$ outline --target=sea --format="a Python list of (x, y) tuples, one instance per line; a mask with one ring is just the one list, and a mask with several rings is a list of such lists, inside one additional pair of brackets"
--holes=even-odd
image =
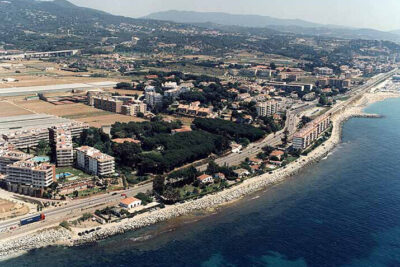
[(325, 159), (281, 183), (212, 212), (194, 214), (83, 246), (69, 248), (63, 247), (53, 247), (35, 250), (16, 258), (0, 262), (0, 266), (203, 266), (277, 266), (281, 267), (326, 266), (400, 266), (400, 99), (390, 99), (368, 106), (366, 112), (382, 114), (384, 118), (354, 118), (345, 123), (343, 131), (343, 142)]

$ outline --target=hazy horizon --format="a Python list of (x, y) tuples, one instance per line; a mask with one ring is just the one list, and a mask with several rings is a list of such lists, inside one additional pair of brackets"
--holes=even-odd
[(198, 11), (203, 12), (222, 12), (234, 14), (260, 15), (288, 19), (299, 19), (322, 24), (329, 24), (361, 28), (370, 28), (387, 31), (400, 29), (400, 18), (397, 14), (400, 9), (400, 1), (396, 0), (383, 0), (379, 1), (373, 0), (326, 0), (322, 1), (318, 0), (286, 0), (283, 5), (281, 0), (237, 0), (233, 1), (225, 0), (205, 0), (201, 1), (175, 0), (116, 0), (112, 1), (106, 0), (69, 0), (74, 4), (106, 11), (113, 14), (139, 18), (155, 12), (171, 10)]

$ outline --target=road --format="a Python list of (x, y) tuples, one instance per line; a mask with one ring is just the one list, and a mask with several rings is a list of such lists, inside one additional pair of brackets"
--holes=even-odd
[[(288, 135), (289, 137), (295, 133), (297, 129), (297, 126), (300, 120), (300, 113), (307, 109), (315, 106), (315, 104), (311, 103), (294, 109), (292, 110), (288, 110), (286, 123), (284, 129), (275, 133), (269, 135), (261, 141), (256, 142), (251, 144), (245, 148), (239, 153), (232, 153), (226, 156), (216, 159), (214, 162), (220, 166), (233, 166), (238, 165), (247, 158), (255, 157), (259, 153), (263, 151), (262, 148), (268, 145), (271, 146), (276, 146), (282, 143), (282, 139), (284, 135), (285, 130), (288, 130)], [(198, 166), (197, 170), (201, 172), (207, 169), (208, 164), (203, 164), (205, 165)]]
[[(152, 189), (152, 183), (148, 183), (141, 186), (108, 194), (105, 194), (81, 200), (76, 200), (64, 206), (54, 208), (50, 210), (42, 212), (46, 214), (46, 221), (49, 220), (63, 218), (63, 215), (67, 215), (71, 213), (88, 209), (102, 204), (113, 203), (118, 202), (121, 198), (121, 194), (125, 194), (128, 196), (133, 196), (141, 192), (145, 193), (147, 191)], [(9, 229), (10, 227), (18, 225), (21, 219), (21, 217), (17, 219), (13, 219), (2, 222), (0, 222), (0, 231), (5, 229)], [(22, 217), (22, 219), (28, 218), (34, 216), (34, 215)]]

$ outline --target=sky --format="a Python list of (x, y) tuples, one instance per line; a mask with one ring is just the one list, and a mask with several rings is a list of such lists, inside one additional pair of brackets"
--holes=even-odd
[(251, 14), (271, 16), (279, 18), (300, 19), (318, 23), (340, 25), (361, 28), (370, 28), (382, 30), (396, 30), (400, 29), (400, 0), (68, 0), (73, 3), (82, 6), (94, 8), (102, 10), (118, 15), (122, 15), (130, 17), (141, 17), (154, 12), (170, 10), (200, 11), (211, 12), (223, 12), (237, 14)]

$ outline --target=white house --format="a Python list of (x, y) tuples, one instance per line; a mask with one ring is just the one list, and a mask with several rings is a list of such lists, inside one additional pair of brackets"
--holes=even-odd
[(204, 174), (202, 175), (197, 177), (197, 180), (202, 183), (204, 184), (211, 183), (214, 181), (212, 176), (210, 175)]
[(231, 149), (232, 153), (239, 153), (241, 151), (242, 147), (242, 145), (234, 143), (231, 144)]
[(244, 169), (238, 169), (233, 171), (237, 176), (239, 178), (246, 177), (244, 176), (249, 176), (250, 174), (250, 172), (248, 170)]
[(142, 201), (133, 197), (129, 197), (122, 200), (121, 201), (119, 205), (124, 208), (130, 209), (133, 208), (140, 206), (142, 203)]

